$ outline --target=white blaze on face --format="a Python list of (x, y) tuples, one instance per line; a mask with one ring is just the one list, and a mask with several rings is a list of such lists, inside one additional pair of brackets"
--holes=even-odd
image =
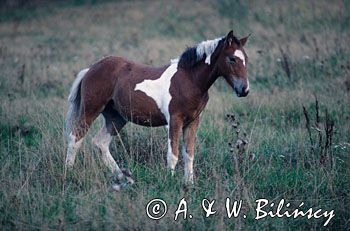
[(153, 80), (144, 80), (143, 82), (136, 84), (134, 91), (140, 90), (155, 101), (158, 107), (165, 117), (167, 121), (168, 125), (169, 123), (170, 118), (169, 109), (169, 105), (171, 100), (170, 89), (171, 79), (177, 71), (178, 63), (178, 62), (173, 61), (169, 67), (164, 71), (160, 77), (160, 78)]
[(242, 51), (241, 50), (237, 50), (234, 52), (234, 56), (235, 56), (242, 60), (244, 67), (245, 65), (245, 57)]
[(247, 86), (245, 92), (248, 92), (250, 88), (250, 85), (248, 79), (247, 82)]

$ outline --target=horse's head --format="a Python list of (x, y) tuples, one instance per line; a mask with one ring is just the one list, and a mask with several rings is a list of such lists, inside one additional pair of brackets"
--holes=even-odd
[(241, 39), (236, 38), (233, 34), (233, 31), (230, 31), (226, 37), (224, 43), (223, 50), (221, 50), (218, 61), (218, 66), (219, 74), (225, 78), (225, 79), (234, 90), (239, 97), (244, 97), (248, 95), (249, 91), (249, 83), (247, 74), (247, 70), (248, 58), (243, 48), (249, 36), (245, 37)]

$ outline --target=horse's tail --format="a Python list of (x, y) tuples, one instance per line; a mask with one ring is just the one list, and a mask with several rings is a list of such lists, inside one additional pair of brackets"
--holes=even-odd
[(69, 136), (72, 131), (72, 129), (75, 124), (77, 118), (79, 114), (80, 105), (81, 97), (81, 92), (80, 90), (81, 86), (81, 82), (87, 72), (88, 72), (89, 68), (88, 68), (81, 70), (77, 75), (75, 80), (74, 81), (72, 86), (70, 92), (68, 99), (69, 108), (66, 116), (65, 127), (65, 131), (66, 137), (70, 137)]

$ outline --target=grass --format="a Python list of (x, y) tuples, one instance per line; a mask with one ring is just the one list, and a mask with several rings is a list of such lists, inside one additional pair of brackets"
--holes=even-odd
[[(349, 230), (350, 156), (350, 92), (349, 1), (312, 1), (276, 2), (268, 0), (259, 2), (245, 1), (192, 2), (188, 1), (167, 3), (135, 1), (131, 2), (69, 1), (34, 7), (33, 11), (25, 7), (1, 11), (0, 36), (0, 153), (0, 227), (5, 230), (16, 229), (168, 229), (285, 229), (292, 230), (323, 228), (324, 219), (272, 219), (254, 220), (255, 214), (248, 204), (255, 205), (255, 199), (265, 198), (276, 203), (283, 198), (297, 206), (303, 201), (306, 207), (334, 209), (336, 215), (326, 228), (336, 230)], [(132, 171), (137, 184), (120, 193), (110, 191), (111, 176), (101, 161), (99, 151), (91, 143), (91, 138), (97, 131), (100, 121), (96, 122), (89, 133), (79, 154), (74, 168), (65, 179), (63, 166), (66, 148), (62, 133), (68, 92), (76, 72), (108, 54), (116, 54), (146, 64), (160, 65), (177, 56), (188, 46), (200, 41), (224, 35), (232, 28), (240, 37), (252, 33), (246, 49), (249, 57), (249, 76), (252, 90), (247, 98), (236, 98), (224, 81), (219, 80), (210, 91), (210, 100), (203, 114), (196, 141), (195, 171), (195, 184), (190, 190), (183, 187), (183, 163), (181, 159), (174, 178), (166, 169), (166, 141), (165, 128), (143, 128), (129, 123), (121, 135), (126, 153), (119, 138), (115, 138), (111, 146), (112, 153), (118, 163)], [(235, 114), (241, 129), (247, 133), (249, 144), (241, 156), (239, 168), (235, 167), (229, 144), (236, 141), (235, 133), (226, 119), (227, 112)], [(168, 213), (162, 220), (154, 221), (147, 218), (145, 208), (152, 198), (162, 198), (168, 203)], [(247, 219), (227, 219), (223, 205), (227, 197), (244, 200), (243, 211), (247, 213)], [(174, 213), (182, 196), (186, 198), (192, 219), (173, 221)], [(200, 205), (203, 198), (216, 199), (217, 215), (206, 218)], [(325, 133), (326, 111), (329, 119), (335, 123), (331, 146), (325, 148), (327, 134)], [(309, 114), (310, 130), (307, 129), (303, 105)], [(316, 118), (315, 96), (317, 96), (319, 107)], [(319, 143), (320, 133), (324, 139)], [(314, 143), (310, 144), (310, 133)]]

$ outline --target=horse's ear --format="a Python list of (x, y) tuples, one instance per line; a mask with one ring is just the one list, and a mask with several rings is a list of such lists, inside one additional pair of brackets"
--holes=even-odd
[(240, 39), (240, 42), (241, 46), (244, 46), (246, 43), (251, 34), (249, 34), (249, 35), (245, 37)]
[(227, 35), (225, 40), (225, 44), (228, 46), (232, 46), (231, 45), (234, 40), (233, 30), (231, 30)]

